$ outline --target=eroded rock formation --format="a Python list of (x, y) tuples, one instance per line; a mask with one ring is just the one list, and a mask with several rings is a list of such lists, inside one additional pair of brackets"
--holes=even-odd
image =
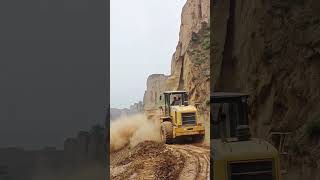
[(156, 97), (165, 90), (186, 90), (189, 94), (191, 104), (199, 103), (202, 110), (208, 110), (208, 106), (210, 89), (210, 69), (209, 60), (210, 38), (210, 23), (209, 25), (210, 9), (209, 0), (188, 0), (184, 6), (182, 11), (179, 37), (179, 41), (175, 52), (172, 57), (171, 64), (171, 73), (168, 77), (164, 75), (152, 75), (148, 78), (147, 87), (144, 100), (145, 109), (156, 106), (158, 102)]
[(153, 74), (149, 76), (147, 80), (147, 90), (145, 91), (144, 98), (143, 103), (144, 101), (144, 109), (148, 110), (149, 109), (157, 108), (159, 101), (160, 94), (167, 90), (165, 86), (165, 84), (168, 78), (169, 77), (163, 74)]
[[(211, 72), (214, 78), (212, 89), (218, 91), (239, 91), (251, 93), (250, 104), (250, 117), (254, 135), (266, 139), (272, 131), (288, 131), (293, 132), (289, 150), (294, 158), (290, 164), (292, 169), (309, 169), (309, 171), (299, 172), (301, 176), (297, 179), (318, 179), (320, 175), (316, 173), (316, 168), (320, 168), (320, 161), (314, 162), (309, 159), (319, 159), (320, 155), (319, 145), (306, 137), (306, 125), (316, 117), (320, 110), (320, 10), (320, 2), (316, 0), (270, 0), (241, 1), (233, 0), (216, 0), (213, 5), (212, 32), (212, 61)], [(303, 150), (304, 155), (295, 155), (293, 146)]]

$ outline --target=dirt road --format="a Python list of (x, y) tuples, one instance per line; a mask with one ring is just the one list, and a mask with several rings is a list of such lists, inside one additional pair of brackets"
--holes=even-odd
[(202, 146), (201, 144), (186, 144), (164, 145), (166, 144), (150, 141), (146, 141), (139, 144), (130, 150), (128, 146), (117, 152), (110, 155), (111, 169), (110, 168), (111, 175), (111, 179), (115, 180), (130, 179), (166, 179), (173, 180), (177, 179), (184, 180), (205, 180), (209, 179), (210, 166), (209, 147)]

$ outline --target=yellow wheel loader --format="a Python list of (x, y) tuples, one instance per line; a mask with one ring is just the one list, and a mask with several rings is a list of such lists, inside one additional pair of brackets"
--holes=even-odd
[(276, 148), (266, 141), (262, 139), (252, 138), (250, 132), (248, 124), (248, 110), (247, 102), (248, 94), (236, 93), (216, 92), (210, 97), (211, 109), (210, 117), (211, 129), (211, 179), (216, 180), (281, 180), (280, 163), (280, 156)]
[(166, 91), (160, 97), (160, 101), (164, 100), (164, 106), (161, 107), (162, 114), (160, 118), (161, 128), (160, 132), (161, 138), (164, 143), (173, 143), (175, 139), (182, 138), (191, 138), (197, 140), (202, 140), (205, 134), (205, 128), (199, 120), (199, 115), (196, 107), (188, 104), (188, 97), (186, 91)]

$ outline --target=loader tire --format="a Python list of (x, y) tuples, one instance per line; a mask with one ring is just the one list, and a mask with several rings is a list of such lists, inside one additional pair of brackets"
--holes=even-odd
[(163, 142), (167, 144), (171, 144), (173, 141), (173, 126), (171, 122), (167, 121), (166, 121), (162, 123), (161, 124), (161, 138)]
[(204, 135), (198, 135), (194, 137), (193, 136), (193, 140), (198, 143), (199, 143), (203, 142), (204, 138)]

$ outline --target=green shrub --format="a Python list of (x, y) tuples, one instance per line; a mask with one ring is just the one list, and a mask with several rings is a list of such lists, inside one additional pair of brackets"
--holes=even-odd
[(197, 42), (199, 39), (198, 35), (196, 33), (192, 32), (191, 37), (192, 42)]
[(203, 42), (202, 43), (202, 47), (205, 51), (206, 50), (210, 49), (210, 39), (209, 38), (205, 38)]
[(205, 58), (201, 57), (201, 55), (200, 55), (196, 57), (195, 61), (195, 65), (199, 66), (200, 65), (204, 63), (205, 62)]
[(209, 39), (210, 39), (210, 29), (209, 31), (205, 31), (205, 32), (203, 36), (204, 38)]

